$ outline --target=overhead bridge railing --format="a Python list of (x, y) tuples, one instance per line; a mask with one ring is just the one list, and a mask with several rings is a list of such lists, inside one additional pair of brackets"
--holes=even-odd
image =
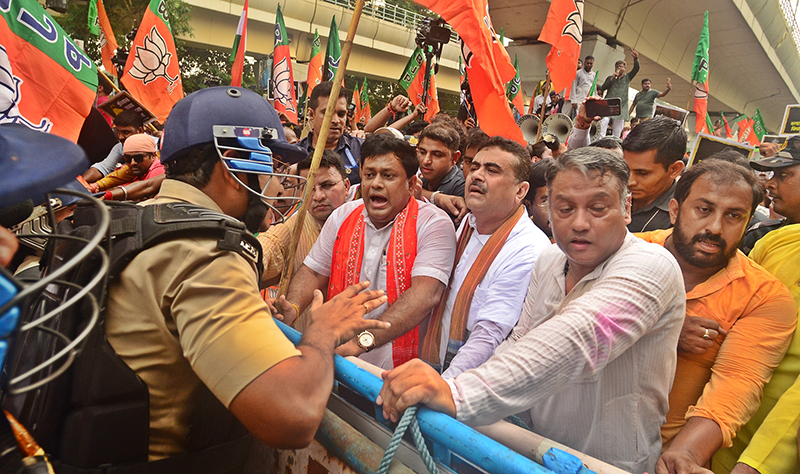
[[(438, 464), (455, 469), (459, 466), (463, 466), (465, 461), (483, 472), (501, 474), (594, 474), (579, 457), (556, 447), (549, 447), (543, 458), (550, 469), (516, 452), (447, 415), (420, 406), (416, 416), (429, 450)], [(374, 403), (382, 386), (382, 380), (372, 373), (337, 355), (335, 359), (335, 373), (336, 381), (362, 397)], [(278, 321), (278, 325), (287, 337), (295, 344), (300, 343), (301, 333)], [(622, 471), (595, 460), (591, 460), (596, 464), (588, 466), (595, 469), (602, 474), (621, 474)], [(365, 474), (372, 471), (363, 470), (358, 466), (349, 466), (355, 471)], [(384, 420), (377, 420), (393, 430), (395, 426)], [(341, 446), (337, 446), (334, 451), (341, 451)], [(534, 437), (534, 433), (524, 432)], [(380, 416), (376, 406), (376, 413)]]
[[(363, 11), (364, 14), (393, 23), (415, 30), (422, 24), (423, 20), (437, 17), (439, 16), (432, 13), (430, 17), (402, 7), (392, 4), (370, 1), (365, 4)], [(355, 2), (352, 0), (322, 0), (328, 3), (354, 10)], [(453, 29), (447, 26), (451, 31), (451, 42), (458, 44), (459, 38)]]

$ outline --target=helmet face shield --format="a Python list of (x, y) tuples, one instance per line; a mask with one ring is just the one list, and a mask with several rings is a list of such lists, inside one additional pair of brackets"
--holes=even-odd
[[(283, 222), (302, 202), (302, 196), (296, 196), (291, 187), (305, 184), (305, 178), (290, 174), (289, 165), (275, 158), (271, 149), (262, 142), (262, 140), (271, 140), (278, 135), (276, 131), (268, 128), (217, 125), (213, 127), (215, 147), (219, 156), (229, 173), (273, 212), (273, 223)], [(249, 174), (249, 179), (244, 182), (238, 177), (240, 173)], [(296, 185), (285, 187), (288, 182), (296, 182)]]

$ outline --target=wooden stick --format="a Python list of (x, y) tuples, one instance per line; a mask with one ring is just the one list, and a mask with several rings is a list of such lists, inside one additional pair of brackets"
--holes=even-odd
[[(97, 68), (98, 72), (104, 76), (105, 78), (112, 86), (117, 93), (121, 92), (121, 90), (114, 82), (114, 81), (109, 78), (101, 69)], [(145, 124), (149, 129), (151, 132), (155, 132), (157, 133), (158, 131), (152, 123)]]
[(543, 96), (543, 100), (539, 114), (540, 120), (536, 139), (533, 144), (538, 143), (541, 138), (542, 134), (543, 124), (545, 117), (546, 102), (549, 96), (551, 85), (549, 71), (546, 76), (545, 84), (542, 92)]
[(311, 199), (316, 175), (325, 146), (336, 104), (338, 99), (357, 28), (363, 8), (365, 0), (357, 0), (341, 55), (340, 63), (332, 83), (332, 88), (315, 148), (306, 183), (302, 204), (297, 212), (298, 213), (280, 281), (277, 296), (286, 295), (293, 270), (295, 255), (306, 217), (308, 205)]

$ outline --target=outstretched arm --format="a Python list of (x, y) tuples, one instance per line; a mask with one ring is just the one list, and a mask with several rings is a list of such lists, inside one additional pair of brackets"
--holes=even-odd
[(402, 95), (398, 95), (391, 100), (386, 106), (373, 116), (369, 122), (365, 125), (364, 132), (366, 133), (370, 133), (384, 126), (393, 114), (398, 113), (405, 113), (411, 104), (411, 101), (406, 97)]
[(661, 92), (657, 95), (657, 99), (665, 96), (670, 92), (672, 87), (670, 78), (668, 78), (667, 81), (665, 90)]
[(368, 291), (357, 294), (367, 287), (368, 283), (360, 283), (350, 287), (323, 305), (321, 292), (316, 290), (310, 312), (312, 320), (297, 348), (302, 355), (285, 359), (269, 369), (245, 387), (231, 402), (230, 410), (256, 438), (268, 445), (280, 448), (300, 448), (310, 444), (322, 419), (333, 383), (334, 348), (364, 330), (374, 330), (388, 327), (387, 323), (377, 320), (365, 320), (363, 315), (387, 301), (382, 291)]

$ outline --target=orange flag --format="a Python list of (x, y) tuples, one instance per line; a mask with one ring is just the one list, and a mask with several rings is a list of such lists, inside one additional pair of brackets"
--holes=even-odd
[[(87, 55), (79, 48), (53, 18), (36, 0), (15, 0), (4, 4), (0, 1), (0, 93), (2, 107), (0, 114), (0, 123), (14, 123), (24, 125), (35, 130), (52, 133), (76, 142), (81, 129), (94, 104), (98, 81), (97, 68)], [(15, 159), (4, 154), (2, 159)]]
[(462, 41), (461, 47), (477, 117), (481, 129), (491, 136), (497, 135), (506, 137), (522, 144), (526, 143), (521, 131), (514, 120), (506, 95), (505, 85), (515, 77), (516, 71), (493, 28), (489, 14), (487, 0), (414, 0), (438, 14), (448, 22), (459, 35)]
[(570, 86), (574, 80), (577, 72), (576, 66), (580, 53), (582, 38), (584, 2), (575, 0), (553, 0), (550, 6), (545, 24), (537, 40), (550, 44), (551, 48), (546, 60), (553, 86), (552, 90), (561, 91)]
[(176, 101), (184, 97), (178, 59), (170, 27), (166, 0), (151, 0), (146, 10), (136, 36), (132, 44), (123, 75), (122, 80), (128, 91), (157, 117), (159, 122), (164, 122)]
[(695, 121), (695, 129), (696, 133), (711, 133), (714, 131), (704, 131), (708, 129), (706, 122), (708, 95), (708, 82), (703, 83), (695, 82), (694, 105), (694, 110), (696, 114)]
[[(409, 98), (415, 107), (422, 103), (424, 83), (424, 74), (426, 66), (425, 56), (418, 46), (414, 51), (398, 81), (401, 86), (406, 90)], [(435, 81), (435, 76), (432, 69), (431, 74), (426, 104), (427, 108), (425, 117), (429, 119), (437, 114), (440, 110)]]
[(117, 77), (117, 70), (111, 59), (114, 55), (118, 46), (117, 42), (112, 29), (106, 12), (104, 7), (103, 0), (97, 0), (97, 19), (99, 23), (101, 54), (102, 62), (106, 70), (115, 77)]
[(312, 51), (308, 65), (307, 84), (307, 97), (310, 97), (314, 87), (322, 82), (323, 72), (323, 54), (321, 50), (321, 40), (317, 30), (315, 28), (315, 33), (312, 45)]

